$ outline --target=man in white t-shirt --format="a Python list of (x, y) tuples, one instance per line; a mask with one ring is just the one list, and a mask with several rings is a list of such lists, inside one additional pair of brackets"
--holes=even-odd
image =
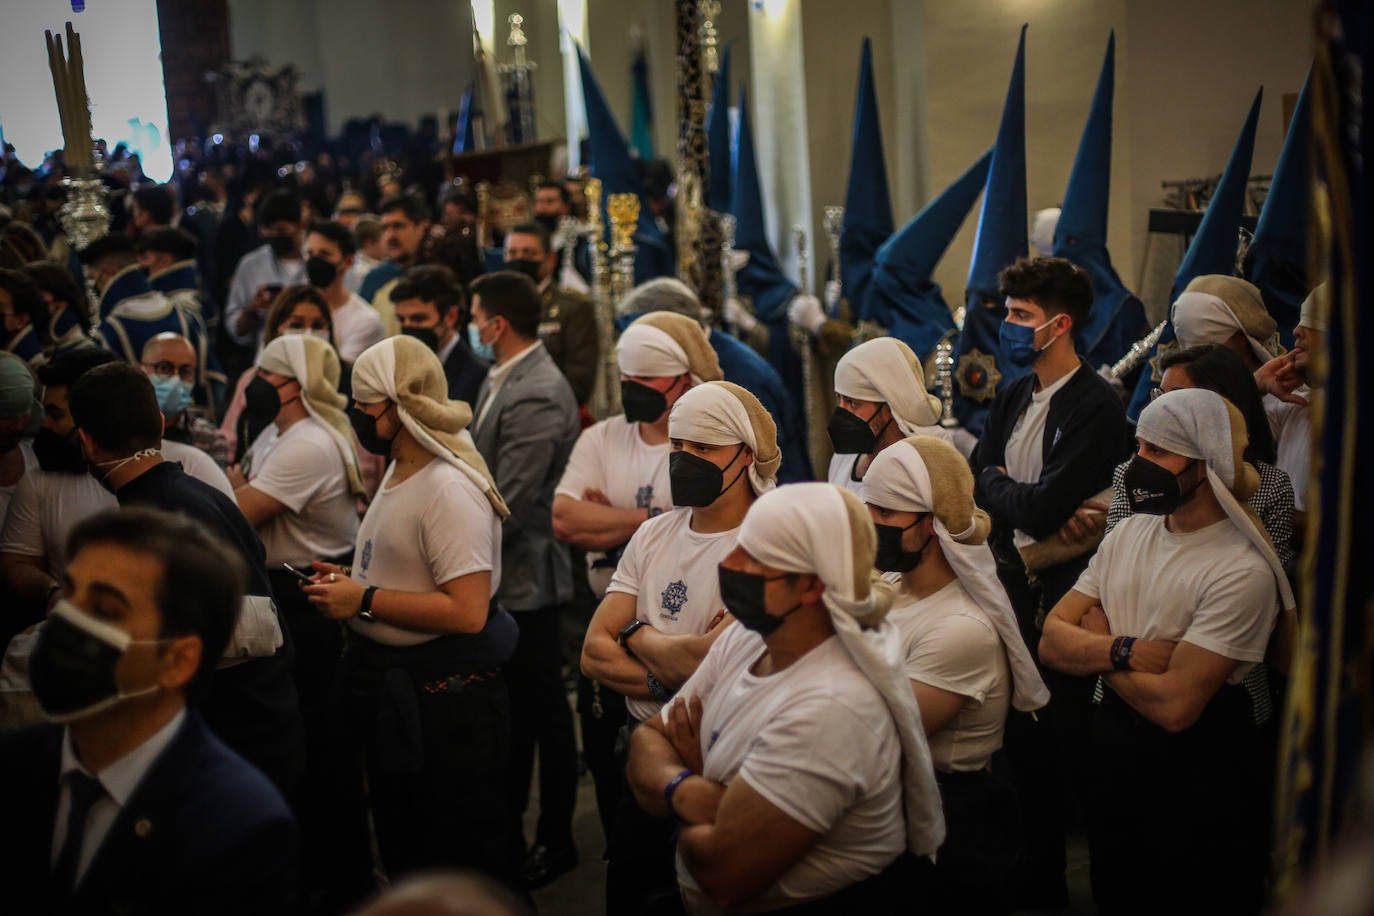
[(920, 900), (934, 912), (1009, 912), (1019, 834), (1015, 794), (1002, 773), (993, 771), (993, 756), (1001, 747), (1009, 707), (1028, 712), (1043, 707), (1050, 697), (1022, 637), (986, 541), (991, 521), (973, 502), (973, 477), (964, 457), (950, 444), (930, 437), (909, 437), (876, 457), (863, 481), (863, 494), (877, 531), (876, 569), (901, 576), (899, 593), (888, 617), (898, 628), (905, 651), (905, 666), (930, 745), (948, 827), (946, 840), (921, 888)]
[(834, 452), (826, 479), (859, 495), (864, 475), (878, 453), (909, 435), (933, 436), (951, 442), (968, 455), (976, 443), (965, 430), (953, 431), (940, 426), (941, 400), (925, 391), (923, 366), (908, 345), (893, 336), (872, 339), (848, 351), (835, 366), (834, 389), (837, 402), (827, 428)]
[[(773, 488), (780, 459), (774, 423), (751, 393), (729, 383), (716, 381), (697, 386), (677, 400), (670, 413), (669, 432), (672, 445), (669, 472), (675, 510), (643, 522), (626, 547), (606, 595), (588, 629), (582, 656), (583, 673), (626, 697), (629, 728), (654, 717), (676, 689), (690, 677), (730, 621), (722, 605), (716, 566), (734, 547), (740, 524), (757, 496)], [(626, 793), (618, 810), (608, 854), (607, 913), (639, 912), (647, 900), (671, 888), (672, 821), (643, 813)]]
[(891, 866), (906, 849), (920, 856), (934, 853), (944, 835), (939, 800), (918, 708), (898, 663), (897, 632), (883, 621), (892, 593), (870, 578), (876, 541), (869, 515), (854, 494), (828, 484), (793, 484), (762, 496), (746, 516), (735, 548), (722, 561), (717, 572), (724, 603), (736, 619), (668, 707), (633, 735), (627, 779), (645, 810), (679, 819), (677, 873), (689, 914), (763, 911), (809, 905), (808, 913), (897, 913), (919, 907), (892, 885)]
[(1264, 531), (1239, 503), (1258, 486), (1258, 473), (1242, 459), (1247, 440), (1242, 414), (1214, 391), (1183, 388), (1163, 395), (1144, 408), (1138, 423), (1139, 450), (1126, 471), (1127, 492), (1134, 514), (1114, 527), (1079, 580), (1048, 617), (1039, 652), (1043, 663), (1076, 675), (1100, 675), (1106, 686), (1092, 724), (1091, 759), (1080, 761), (1088, 783), (1089, 835), (1095, 900), (1103, 911), (1160, 912), (1180, 905), (1202, 912), (1259, 912), (1265, 872), (1268, 801), (1263, 786), (1274, 752), (1260, 737), (1259, 712), (1241, 681), (1264, 656), (1280, 610), (1288, 618), (1294, 606), (1286, 575)]
[[(349, 419), (363, 447), (392, 461), (362, 522), (351, 569), (317, 560), (312, 584), (303, 588), (314, 606), (352, 631), (341, 664), (341, 682), (370, 792), (364, 801), (362, 774), (347, 770), (339, 806), (370, 804), (383, 863), (392, 877), (430, 867), (471, 867), (518, 887), (520, 870), (519, 825), (510, 813), (505, 785), (510, 733), (508, 690), (500, 671), (515, 650), (517, 624), (493, 602), (501, 577), (501, 521), (509, 513), (466, 429), (472, 414), (467, 404), (448, 400), (445, 376), (436, 356), (418, 339), (394, 336), (367, 349), (354, 365)], [(337, 842), (354, 841), (343, 861), (364, 870), (347, 874), (345, 880), (368, 879), (366, 831)]]
[(341, 360), (350, 364), (367, 348), (385, 336), (381, 319), (375, 309), (356, 294), (348, 290), (345, 284), (348, 269), (356, 253), (356, 243), (351, 232), (341, 224), (334, 222), (318, 222), (310, 227), (305, 239), (305, 266), (307, 281), (321, 292), (331, 311), (332, 339)]

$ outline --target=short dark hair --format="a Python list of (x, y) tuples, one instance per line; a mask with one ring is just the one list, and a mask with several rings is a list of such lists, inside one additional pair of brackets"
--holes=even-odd
[(157, 560), (163, 571), (154, 591), (161, 619), (159, 635), (165, 637), (196, 635), (203, 641), (200, 663), (188, 692), (204, 686), (222, 656), (235, 628), (247, 583), (247, 573), (238, 552), (196, 523), (184, 517), (152, 508), (140, 506), (100, 511), (76, 524), (67, 539), (66, 556), (72, 558), (89, 545), (112, 544)]
[(79, 377), (71, 386), (69, 394), (69, 409), (76, 426), (85, 431), (102, 450), (116, 455), (127, 455), (143, 449), (159, 447), (162, 438), (163, 420), (157, 396), (151, 382), (142, 370), (128, 363), (116, 362), (94, 368)]
[(176, 206), (175, 192), (168, 185), (148, 185), (138, 188), (133, 195), (133, 200), (140, 210), (148, 214), (154, 222), (162, 226), (169, 226), (172, 222)]
[(307, 234), (318, 234), (337, 245), (342, 256), (346, 258), (352, 256), (357, 251), (357, 243), (353, 233), (341, 223), (333, 221), (322, 220), (311, 224)]
[(117, 357), (108, 351), (97, 348), (81, 348), (72, 351), (56, 354), (52, 360), (37, 368), (37, 378), (44, 387), (69, 387), (80, 377), (95, 368), (117, 361)]
[(109, 233), (89, 243), (79, 254), (80, 263), (84, 266), (95, 266), (107, 260), (114, 260), (122, 264), (132, 263), (137, 259), (133, 240), (123, 233)]
[(54, 300), (62, 302), (71, 310), (84, 329), (89, 329), (91, 322), (86, 293), (69, 271), (64, 267), (52, 262), (37, 262), (23, 266), (22, 271), (32, 279), (42, 292), (48, 293)]
[(380, 237), (382, 233), (380, 221), (375, 215), (365, 214), (354, 223), (353, 232), (356, 241), (359, 246), (372, 241)]
[(424, 265), (411, 268), (403, 273), (391, 291), (390, 298), (393, 304), (412, 299), (416, 299), (433, 305), (441, 319), (454, 307), (462, 308), (465, 304), (464, 291), (456, 276), (449, 268), (438, 265)]
[(488, 317), (504, 317), (518, 336), (535, 341), (538, 337), (538, 328), (542, 310), (542, 300), (539, 292), (533, 281), (525, 274), (514, 271), (501, 270), (480, 276), (471, 285), (471, 296), (482, 298), (482, 306)]
[(416, 223), (432, 221), (432, 214), (426, 202), (417, 195), (401, 193), (383, 199), (379, 205), (378, 210), (379, 217), (397, 211), (402, 212), (409, 221)]
[(21, 270), (9, 269), (0, 269), (0, 289), (4, 289), (11, 297), (15, 313), (28, 316), (34, 332), (41, 336), (46, 335), (48, 327), (48, 309), (39, 287), (30, 277)]
[(536, 236), (539, 240), (542, 248), (546, 255), (553, 250), (550, 232), (542, 225), (536, 222), (526, 222), (515, 225), (507, 232), (508, 236), (512, 234), (527, 234)]
[(536, 190), (552, 189), (558, 191), (562, 202), (566, 205), (571, 205), (571, 195), (566, 186), (562, 183), (552, 180), (545, 180), (537, 183)]
[(442, 192), (439, 198), (439, 207), (442, 208), (445, 204), (452, 202), (464, 208), (475, 215), (478, 211), (478, 203), (474, 194), (464, 188), (454, 187), (449, 187)]
[(27, 263), (34, 263), (46, 260), (48, 253), (47, 247), (42, 238), (29, 224), (16, 220), (8, 223), (0, 232), (0, 236), (13, 247), (16, 253)]
[(257, 205), (257, 221), (260, 227), (269, 227), (274, 223), (283, 221), (300, 223), (302, 219), (301, 204), (296, 195), (287, 190), (275, 190), (261, 198)]
[(1206, 344), (1166, 352), (1159, 360), (1161, 373), (1172, 367), (1183, 367), (1194, 386), (1215, 392), (1234, 404), (1245, 419), (1249, 441), (1244, 454), (1246, 460), (1274, 464), (1277, 452), (1276, 443), (1253, 375), (1240, 356), (1228, 347), (1218, 344)]
[(164, 227), (142, 233), (134, 244), (138, 253), (150, 252), (167, 253), (179, 261), (189, 260), (195, 257), (198, 243), (195, 237), (183, 230), (171, 227)]
[(1077, 340), (1088, 318), (1093, 300), (1093, 290), (1087, 274), (1066, 259), (1053, 257), (1023, 257), (1001, 271), (998, 277), (1000, 297), (1032, 301), (1045, 311), (1047, 317), (1067, 314), (1071, 318), (1073, 337)]

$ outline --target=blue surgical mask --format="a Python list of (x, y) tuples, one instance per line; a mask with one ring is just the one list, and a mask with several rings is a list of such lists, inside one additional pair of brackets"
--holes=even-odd
[(159, 406), (164, 416), (172, 417), (180, 413), (192, 404), (192, 386), (183, 382), (177, 375), (169, 376), (154, 374), (150, 378), (158, 399)]
[(1053, 318), (1035, 329), (1020, 325), (1014, 324), (1004, 320), (999, 329), (999, 345), (1001, 352), (1012, 364), (1023, 368), (1031, 366), (1043, 348), (1036, 349), (1034, 341), (1036, 333), (1053, 323)]
[(469, 323), (468, 328), (468, 340), (471, 348), (475, 354), (485, 359), (494, 361), (496, 357), (492, 345), (481, 341), (481, 332), (478, 325)]

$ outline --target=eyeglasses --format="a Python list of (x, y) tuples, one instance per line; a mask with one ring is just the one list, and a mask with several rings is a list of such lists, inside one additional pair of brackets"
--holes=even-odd
[(194, 364), (184, 364), (178, 365), (168, 361), (161, 361), (154, 363), (143, 363), (143, 368), (162, 376), (170, 376), (175, 375), (184, 381), (193, 383), (196, 379), (196, 368)]

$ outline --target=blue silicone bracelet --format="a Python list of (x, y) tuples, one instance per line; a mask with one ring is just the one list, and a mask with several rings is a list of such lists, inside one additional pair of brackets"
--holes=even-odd
[(691, 769), (684, 769), (669, 781), (665, 786), (663, 790), (663, 795), (671, 812), (672, 809), (672, 797), (682, 782), (688, 778), (696, 774)]

